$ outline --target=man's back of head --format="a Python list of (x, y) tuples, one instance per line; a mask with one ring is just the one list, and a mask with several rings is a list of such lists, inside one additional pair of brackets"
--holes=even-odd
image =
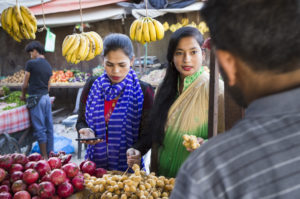
[[(233, 89), (233, 94), (243, 96), (237, 96), (240, 104), (246, 106), (255, 99), (274, 93), (294, 87), (300, 84), (300, 78), (295, 79), (300, 73), (300, 1), (298, 0), (230, 0), (209, 0), (201, 11), (201, 14), (208, 25), (210, 29), (211, 35), (222, 70), (229, 85)], [(233, 78), (231, 73), (236, 73)], [(248, 97), (248, 93), (254, 94)]]

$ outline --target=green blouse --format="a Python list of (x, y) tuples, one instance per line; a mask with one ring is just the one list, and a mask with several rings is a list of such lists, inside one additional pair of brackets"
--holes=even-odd
[[(197, 72), (189, 76), (185, 77), (184, 82), (183, 88), (182, 92), (183, 92), (198, 78), (202, 73), (204, 69), (203, 66), (197, 71)], [(180, 85), (180, 82), (181, 80), (179, 76), (178, 78), (178, 84), (177, 89), (178, 87), (177, 98), (180, 94), (180, 90), (179, 92)]]

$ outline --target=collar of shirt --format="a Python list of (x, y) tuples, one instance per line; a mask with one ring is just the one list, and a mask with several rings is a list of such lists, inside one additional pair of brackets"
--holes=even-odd
[[(182, 92), (183, 92), (198, 78), (202, 73), (204, 69), (202, 68), (204, 67), (200, 67), (200, 69), (195, 73), (189, 76), (185, 77), (184, 82), (183, 88)], [(180, 93), (179, 89), (180, 85), (180, 75), (178, 78), (177, 90), (177, 94), (179, 97)]]
[(299, 113), (300, 107), (300, 87), (299, 87), (292, 89), (264, 97), (258, 99), (252, 102), (247, 109), (245, 113), (245, 118), (254, 117), (258, 117), (271, 116), (288, 114)]

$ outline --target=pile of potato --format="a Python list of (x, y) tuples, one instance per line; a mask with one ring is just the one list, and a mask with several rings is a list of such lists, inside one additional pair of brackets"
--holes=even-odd
[(200, 147), (200, 145), (198, 141), (196, 136), (192, 135), (190, 135), (184, 134), (183, 136), (184, 142), (183, 140), (183, 145), (188, 149), (192, 149), (194, 150)]
[(84, 175), (85, 187), (89, 190), (94, 194), (96, 198), (101, 197), (101, 199), (111, 198), (115, 199), (119, 198), (124, 199), (130, 199), (128, 198), (137, 199), (151, 199), (158, 198), (167, 199), (173, 189), (175, 183), (175, 179), (173, 178), (168, 179), (163, 176), (157, 177), (154, 172), (148, 175), (143, 171), (141, 171), (139, 166), (135, 164), (132, 168), (135, 172), (132, 174), (120, 175), (106, 174), (101, 178), (97, 178), (86, 173)]
[(25, 71), (23, 70), (21, 70), (15, 73), (11, 76), (7, 76), (5, 79), (1, 80), (1, 83), (23, 83), (24, 77), (25, 75)]

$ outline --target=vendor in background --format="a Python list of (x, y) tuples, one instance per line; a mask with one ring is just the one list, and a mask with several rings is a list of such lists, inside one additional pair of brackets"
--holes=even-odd
[[(136, 145), (128, 150), (128, 164), (131, 165), (139, 162), (140, 157), (144, 154), (152, 147), (151, 156), (151, 171), (158, 172), (158, 175), (163, 175), (169, 177), (175, 177), (181, 165), (189, 155), (192, 150), (184, 148), (182, 135), (186, 134), (195, 135), (201, 145), (208, 135), (208, 121), (209, 87), (209, 74), (204, 70), (202, 65), (203, 57), (201, 47), (203, 43), (203, 36), (197, 29), (190, 27), (183, 27), (174, 32), (169, 42), (167, 57), (168, 63), (166, 74), (161, 86), (158, 89), (155, 99), (154, 104), (149, 117), (149, 128), (145, 129), (147, 136), (142, 137)], [(224, 121), (223, 82), (220, 81), (219, 106), (219, 123), (218, 132), (224, 131)]]
[(154, 91), (150, 84), (140, 81), (131, 67), (134, 60), (133, 46), (128, 36), (121, 34), (109, 34), (104, 41), (104, 48), (103, 52), (104, 58), (104, 66), (105, 72), (99, 77), (91, 77), (86, 84), (82, 93), (78, 119), (76, 126), (77, 130), (80, 134), (85, 135), (92, 131), (97, 137), (104, 138), (96, 141), (85, 141), (88, 145), (85, 158), (93, 161), (100, 167), (110, 170), (118, 170), (123, 171), (128, 168), (126, 156), (127, 149), (134, 146), (138, 138), (142, 137), (141, 132), (143, 123), (148, 111), (152, 108)]
[(26, 97), (27, 89), (29, 96), (27, 101), (30, 102), (32, 107), (28, 107), (29, 109), (31, 121), (33, 128), (33, 134), (37, 139), (42, 156), (46, 159), (48, 158), (48, 154), (53, 150), (54, 146), (53, 142), (54, 138), (53, 133), (53, 127), (51, 107), (51, 103), (49, 95), (50, 83), (50, 78), (52, 75), (52, 68), (48, 61), (44, 57), (45, 51), (43, 46), (40, 42), (36, 41), (32, 41), (25, 48), (26, 52), (30, 53), (31, 60), (27, 61), (25, 68), (25, 75), (22, 87), (22, 93), (21, 100), (25, 101)]

